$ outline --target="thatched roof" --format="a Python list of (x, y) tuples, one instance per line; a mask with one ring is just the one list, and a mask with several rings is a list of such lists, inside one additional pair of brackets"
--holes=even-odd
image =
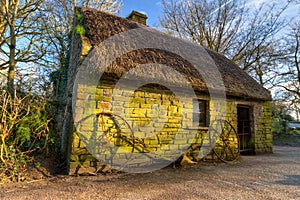
[[(143, 48), (145, 49), (134, 50), (118, 57), (107, 70), (107, 74), (114, 74), (114, 76), (121, 77), (130, 69), (142, 64), (153, 63), (158, 63), (163, 65), (167, 65), (184, 75), (186, 79), (182, 80), (174, 75), (174, 77), (167, 77), (176, 84), (181, 85), (181, 81), (189, 81), (193, 87), (195, 91), (203, 92), (207, 92), (208, 89), (202, 76), (204, 76), (194, 69), (189, 61), (171, 52), (165, 50), (153, 48)], [(268, 90), (262, 87), (252, 78), (231, 61), (225, 57), (209, 49), (205, 49), (206, 53), (208, 53), (214, 62), (222, 77), (227, 95), (246, 99), (267, 100), (271, 100), (271, 96)], [(138, 23), (119, 17), (92, 9), (81, 8), (77, 8), (77, 12), (82, 15), (81, 19), (76, 22), (84, 27), (85, 31), (84, 37), (88, 39), (91, 46), (96, 47), (104, 41), (111, 37), (126, 31), (143, 27), (148, 30), (154, 30), (150, 28)], [(143, 74), (145, 76), (137, 78), (151, 78), (151, 76), (156, 77), (155, 73), (150, 71)], [(166, 37), (166, 34), (157, 32), (163, 36)]]

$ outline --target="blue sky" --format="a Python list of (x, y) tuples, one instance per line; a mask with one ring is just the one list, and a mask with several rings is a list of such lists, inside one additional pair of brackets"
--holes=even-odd
[(121, 17), (125, 17), (129, 14), (130, 14), (132, 10), (143, 12), (148, 16), (147, 24), (152, 27), (158, 26), (159, 22), (159, 21), (158, 17), (161, 12), (162, 9), (161, 4), (161, 0), (123, 0), (124, 5), (120, 14)]
[[(159, 16), (161, 16), (162, 11), (161, 0), (123, 0), (124, 5), (123, 6), (121, 13), (119, 14), (121, 17), (125, 17), (130, 14), (132, 10), (143, 12), (148, 16), (147, 24), (151, 27), (158, 27), (159, 25)], [(283, 4), (288, 0), (248, 0), (247, 2), (247, 6), (257, 8), (263, 3), (265, 4), (278, 3), (280, 6), (281, 2)], [(299, 5), (290, 8), (285, 12), (285, 16), (289, 17), (290, 16), (294, 16), (295, 14), (299, 14), (300, 7)], [(228, 0), (228, 2), (234, 1), (232, 0)]]

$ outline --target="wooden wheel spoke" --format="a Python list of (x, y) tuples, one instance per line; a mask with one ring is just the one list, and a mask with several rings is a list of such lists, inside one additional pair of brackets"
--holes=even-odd
[(214, 152), (221, 161), (228, 162), (235, 161), (239, 156), (239, 147), (238, 136), (233, 126), (228, 122), (224, 120), (218, 120), (214, 123), (218, 126), (214, 129), (214, 130), (218, 130), (218, 127), (220, 127), (220, 132), (216, 134), (220, 135), (219, 136), (219, 139), (215, 145), (214, 150)]
[(230, 128), (228, 132), (227, 133), (227, 137), (230, 137), (231, 133), (231, 132), (233, 129), (234, 128), (230, 126)]
[(221, 134), (222, 136), (224, 133), (224, 124), (221, 122), (220, 121), (221, 131), (222, 131)]
[(228, 147), (229, 152), (231, 157), (234, 157), (235, 155), (230, 147), (229, 149)]

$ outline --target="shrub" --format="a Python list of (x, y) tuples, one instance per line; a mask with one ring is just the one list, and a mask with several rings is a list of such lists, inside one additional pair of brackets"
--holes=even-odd
[(47, 110), (47, 101), (42, 98), (37, 97), (30, 94), (17, 94), (16, 92), (12, 95), (4, 90), (0, 91), (0, 179), (4, 180), (6, 178), (15, 181), (19, 181), (20, 175), (23, 171), (27, 161), (31, 159), (30, 156), (33, 152), (41, 152), (48, 153), (50, 148), (55, 144), (55, 139), (49, 128), (51, 121), (51, 116)]

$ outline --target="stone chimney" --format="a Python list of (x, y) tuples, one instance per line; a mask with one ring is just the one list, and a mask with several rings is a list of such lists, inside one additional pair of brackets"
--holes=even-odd
[(144, 14), (133, 10), (129, 16), (126, 18), (128, 19), (142, 24), (147, 25), (146, 21), (148, 17)]

